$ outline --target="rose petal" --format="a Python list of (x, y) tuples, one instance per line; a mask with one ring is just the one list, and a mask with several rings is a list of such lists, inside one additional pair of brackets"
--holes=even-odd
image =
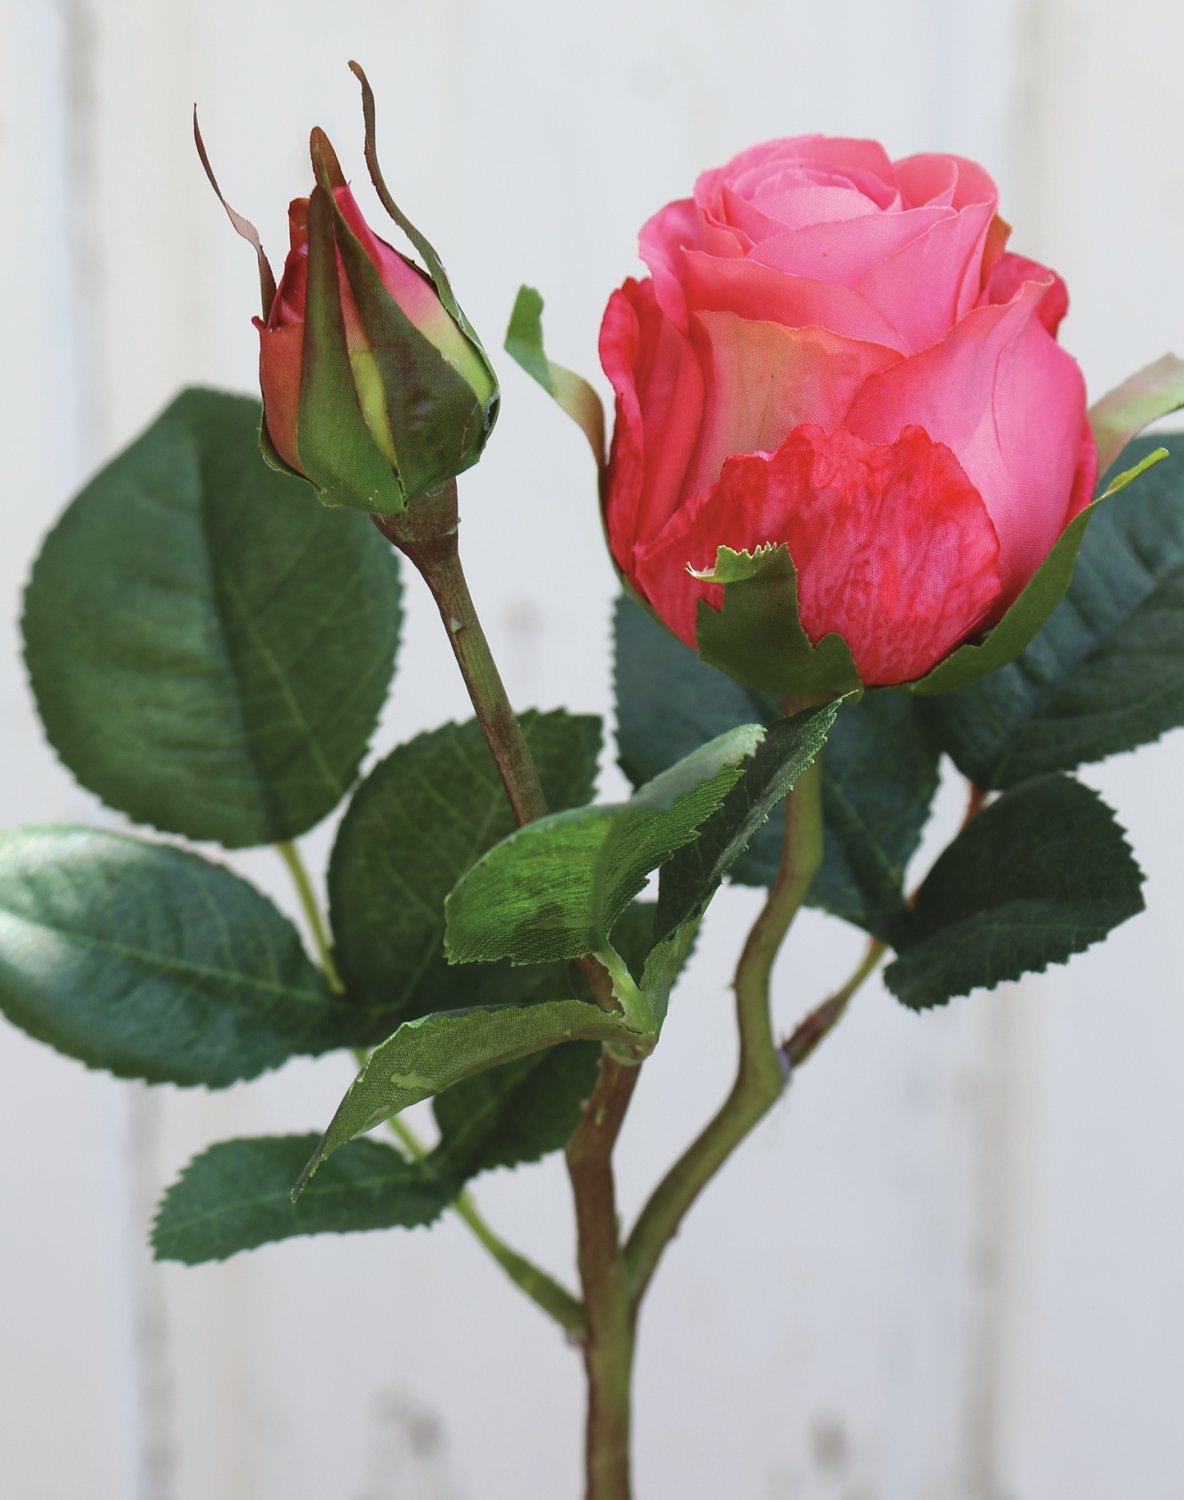
[(1062, 278), (1054, 271), (1039, 263), (1008, 251), (1000, 257), (984, 284), (981, 301), (987, 305), (1008, 303), (1013, 299), (1025, 281), (1044, 283), (1046, 289), (1039, 305), (1039, 316), (1052, 335), (1056, 335), (1060, 324), (1068, 309), (1069, 302), (1067, 288)]
[(1082, 450), (1083, 379), (1074, 360), (1054, 342), (1039, 315), (1046, 285), (1024, 281), (1012, 302), (973, 309), (938, 345), (871, 378), (862, 386), (845, 421), (848, 428), (875, 443), (893, 442), (905, 425), (921, 424), (935, 440), (951, 448), (982, 497), (998, 533), (1007, 575), (1006, 600), (1013, 599), (1037, 568), (1065, 526)]
[(706, 384), (699, 445), (687, 471), (684, 494), (691, 495), (716, 482), (725, 460), (733, 455), (776, 450), (792, 429), (806, 422), (830, 428), (840, 425), (857, 393), (870, 377), (900, 361), (900, 354), (884, 345), (842, 337), (820, 327), (788, 328), (777, 323), (748, 319), (729, 312), (700, 311), (691, 313), (691, 337)]
[(297, 445), (297, 433), (304, 330), (303, 321), (269, 329), (257, 317), (254, 322), (260, 336), (260, 385), (266, 393), (265, 416), (268, 435), (279, 456), (292, 468), (302, 472)]
[(636, 538), (656, 534), (679, 504), (685, 473), (699, 433), (703, 400), (703, 378), (687, 338), (659, 306), (652, 281), (629, 282), (612, 297), (602, 325), (600, 347), (602, 363), (617, 395), (617, 418), (605, 505), (606, 522), (614, 555), (623, 568), (628, 565)]
[(856, 290), (839, 284), (786, 274), (753, 260), (721, 260), (698, 251), (684, 254), (683, 289), (688, 317), (696, 311), (731, 311), (742, 317), (781, 324), (789, 328), (820, 326), (841, 337), (879, 344), (903, 354), (911, 351), (901, 334)]
[(794, 275), (856, 287), (880, 264), (929, 230), (942, 219), (953, 219), (952, 211), (940, 208), (920, 208), (898, 213), (867, 216), (855, 229), (848, 223), (819, 223), (770, 237), (755, 247), (748, 259)]
[(690, 577), (686, 568), (711, 569), (719, 546), (751, 551), (766, 543), (786, 543), (798, 574), (799, 611), (804, 629), (814, 643), (833, 631), (846, 640), (865, 684), (894, 685), (923, 675), (986, 620), (999, 598), (998, 541), (985, 507), (952, 453), (918, 427), (907, 427), (891, 445), (871, 445), (842, 428), (829, 433), (814, 425), (793, 430), (776, 453), (745, 455), (728, 460), (718, 483), (683, 507), (653, 544), (637, 551), (637, 580), (646, 598), (681, 639), (694, 644), (697, 601), (703, 597), (718, 608), (723, 590)]

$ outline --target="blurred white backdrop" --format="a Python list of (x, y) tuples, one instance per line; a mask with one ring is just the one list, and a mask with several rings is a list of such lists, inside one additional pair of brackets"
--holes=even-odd
[[(1184, 14), (1173, 0), (865, 0), (601, 0), (595, 7), (513, 0), (286, 0), (0, 0), (0, 161), (5, 207), (0, 418), (7, 480), (0, 561), (1, 822), (113, 819), (74, 786), (42, 741), (19, 662), (18, 597), (41, 534), (86, 475), (189, 382), (254, 389), (254, 266), (203, 182), (188, 119), (195, 98), (223, 188), (281, 257), (287, 199), (308, 190), (307, 130), (321, 123), (362, 182), (358, 95), (345, 60), (362, 59), (377, 89), (382, 157), (400, 199), (441, 247), (468, 313), (496, 349), (520, 280), (542, 289), (552, 355), (596, 377), (595, 335), (606, 294), (634, 269), (637, 228), (704, 168), (767, 136), (817, 131), (878, 136), (894, 156), (932, 148), (976, 156), (996, 174), (1016, 247), (1061, 269), (1074, 301), (1064, 333), (1095, 395), (1183, 338), (1184, 160), (1175, 146)], [(641, 1328), (637, 1439), (639, 1500), (1179, 1500), (1184, 1493), (1184, 1120), (1181, 937), (1184, 736), (1087, 772), (1120, 811), (1148, 877), (1148, 912), (1066, 970), (917, 1019), (873, 987), (697, 1209), (665, 1262)], [(233, 1134), (319, 1127), (349, 1076), (340, 1058), (301, 1064), (222, 1095), (138, 1088), (83, 1071), (0, 1022), (0, 1494), (7, 1500), (563, 1500), (578, 1493), (581, 1388), (577, 1357), (481, 1256), (455, 1221), (427, 1231), (290, 1242), (197, 1271), (152, 1264), (144, 1243), (155, 1199), (195, 1149)], [(577, 431), (503, 357), (504, 411), (486, 459), (462, 487), (469, 574), (516, 704), (608, 711), (611, 572), (602, 550), (588, 455)], [(620, 1152), (627, 1212), (724, 1093), (733, 1061), (726, 970), (756, 897), (724, 893), (639, 1094)], [(413, 585), (401, 669), (373, 753), (466, 710), (427, 601)], [(477, 1196), (496, 1225), (567, 1276), (573, 1258), (566, 1181), (556, 1164), (481, 1180)], [(807, 920), (778, 972), (778, 1014), (786, 1027), (846, 968), (857, 942), (835, 924)], [(291, 910), (279, 860), (264, 851), (239, 865)], [(306, 839), (308, 858), (323, 863), (332, 829)]]

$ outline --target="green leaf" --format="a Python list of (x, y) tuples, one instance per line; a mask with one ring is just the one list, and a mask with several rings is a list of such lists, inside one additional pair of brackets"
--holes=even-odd
[(346, 1143), (409, 1106), (440, 1093), (472, 1075), (567, 1042), (585, 1040), (628, 1044), (631, 1035), (620, 1016), (583, 1001), (571, 999), (521, 1006), (481, 1008), (422, 1017), (404, 1024), (374, 1052), (350, 1087), (293, 1191), (298, 1195), (327, 1157)]
[(1089, 418), (1097, 445), (1099, 473), (1104, 474), (1121, 455), (1130, 441), (1152, 422), (1184, 406), (1184, 362), (1173, 354), (1168, 354), (1138, 372), (1105, 396), (1090, 409)]
[[(1129, 494), (1101, 509), (1085, 538), (1068, 592), (1037, 637), (1014, 663), (988, 678), (931, 704), (935, 732), (962, 771), (981, 787), (1008, 787), (1034, 776), (1087, 763), (1152, 740), (1184, 722), (1184, 438), (1166, 437), (1171, 457), (1151, 470)], [(1141, 439), (1128, 450), (1131, 458), (1142, 458), (1160, 447), (1156, 440)]]
[(595, 1086), (601, 1049), (596, 1043), (578, 1042), (549, 1048), (504, 1066), (482, 1071), (435, 1098), (434, 1111), (442, 1135), (429, 1160), (437, 1172), (459, 1186), (480, 1172), (537, 1161), (549, 1153), (562, 1148), (580, 1122), (583, 1104)]
[[(921, 706), (910, 694), (878, 690), (865, 692), (860, 702), (847, 701), (829, 733), (823, 767), (825, 838), (823, 864), (808, 901), (883, 938), (907, 912), (903, 889), (905, 868), (918, 844), (936, 788), (938, 754), (927, 731)], [(701, 662), (695, 654), (631, 601), (622, 597), (616, 611), (615, 674), (619, 750), (622, 769), (637, 786), (707, 739), (738, 723), (755, 720), (770, 724), (780, 715), (775, 697), (745, 688)], [(778, 866), (781, 842), (780, 820), (771, 819), (729, 871), (732, 880), (759, 885), (770, 883)]]
[(1069, 777), (1050, 776), (1025, 783), (986, 808), (941, 855), (919, 891), (910, 929), (898, 942), (898, 957), (884, 975), (889, 988), (910, 1008), (921, 1009), (1059, 963), (1101, 940), (1113, 929), (1143, 909), (1140, 872), (1114, 816), (1097, 794)]
[(686, 956), (688, 946), (698, 922), (726, 874), (778, 802), (782, 801), (822, 748), (839, 708), (838, 700), (824, 706), (806, 710), (771, 725), (717, 812), (701, 826), (697, 839), (681, 847), (662, 868), (654, 930), (656, 942), (643, 971), (641, 989), (657, 1027), (664, 1021), (671, 985)]
[[(552, 996), (568, 989), (564, 972), (548, 967), (528, 972), (502, 965), (476, 973), (452, 967), (444, 959), (445, 897), (486, 850), (513, 831), (514, 821), (479, 725), (475, 720), (462, 725), (449, 724), (402, 745), (377, 766), (356, 793), (342, 821), (330, 861), (328, 885), (336, 964), (345, 982), (348, 1008), (357, 1016), (357, 1044), (372, 1044), (387, 1037), (402, 1021), (433, 1012), (484, 1004), (519, 1003), (540, 993)], [(560, 712), (523, 714), (521, 724), (551, 806), (562, 808), (587, 802), (593, 794), (600, 741), (599, 719)]]
[(25, 643), (33, 688), (49, 739), (78, 780), (113, 808), (161, 829), (233, 848), (291, 840), (329, 814), (354, 780), (392, 676), (400, 622), (398, 571), (394, 551), (362, 517), (326, 514), (306, 485), (271, 471), (258, 455), (258, 403), (210, 391), (184, 392), (141, 437), (87, 485), (46, 540), (26, 595)]
[(1066, 593), (1087, 527), (1106, 501), (1125, 488), (1167, 454), (1161, 446), (1114, 479), (1105, 491), (1072, 520), (1037, 571), (1001, 620), (981, 642), (962, 645), (921, 680), (909, 685), (909, 690), (923, 697), (940, 694), (968, 685), (1012, 662), (1037, 634)]
[(598, 468), (604, 468), (605, 434), (604, 410), (599, 395), (585, 379), (548, 359), (544, 349), (541, 317), (544, 301), (536, 289), (523, 285), (518, 292), (505, 340), (505, 349), (527, 374), (531, 376), (581, 428), (588, 440)]
[(528, 824), (494, 847), (459, 883), (446, 902), (446, 950), (453, 963), (486, 962), (506, 958), (516, 965), (573, 959), (605, 948), (617, 919), (645, 883), (646, 876), (694, 838), (699, 828), (720, 806), (765, 735), (761, 727), (748, 724), (711, 741), (646, 785), (628, 803), (575, 809)]
[(719, 547), (713, 571), (695, 577), (725, 586), (721, 611), (701, 600), (698, 607), (697, 642), (701, 658), (751, 688), (800, 699), (845, 695), (862, 687), (847, 644), (840, 636), (831, 633), (812, 646), (798, 616), (796, 571), (785, 544), (769, 544), (750, 553)]
[(408, 1162), (393, 1149), (372, 1141), (356, 1141), (338, 1155), (296, 1205), (291, 1198), (291, 1184), (317, 1144), (318, 1136), (314, 1134), (229, 1140), (216, 1144), (192, 1160), (163, 1197), (152, 1231), (154, 1258), (192, 1265), (221, 1260), (239, 1252), (300, 1235), (420, 1226), (434, 1221), (452, 1199), (450, 1186), (422, 1164)]
[(295, 928), (263, 895), (229, 871), (188, 852), (111, 833), (68, 827), (44, 827), (0, 833), (0, 1011), (29, 1034), (90, 1066), (149, 1081), (220, 1087), (277, 1066), (294, 1054), (316, 1054), (341, 1044), (339, 1007), (304, 952)]

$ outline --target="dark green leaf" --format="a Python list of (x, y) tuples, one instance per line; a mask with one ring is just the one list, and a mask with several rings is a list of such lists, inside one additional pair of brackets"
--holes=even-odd
[(517, 1007), (482, 1008), (428, 1016), (405, 1023), (373, 1053), (345, 1095), (329, 1127), (306, 1166), (294, 1192), (299, 1193), (326, 1158), (349, 1141), (412, 1104), (435, 1095), (480, 1072), (568, 1042), (584, 1040), (628, 1044), (632, 1035), (621, 1017), (580, 1000), (558, 1000)]
[(770, 544), (751, 553), (719, 547), (713, 572), (698, 577), (724, 586), (722, 610), (717, 611), (703, 600), (699, 602), (696, 640), (702, 659), (752, 688), (798, 699), (844, 695), (862, 686), (846, 642), (836, 634), (829, 634), (813, 645), (799, 621), (796, 572), (786, 546)]
[[(961, 770), (982, 787), (1006, 787), (1047, 772), (1068, 769), (1147, 742), (1184, 722), (1184, 438), (1169, 436), (1162, 440), (1171, 453), (1126, 493), (1100, 509), (1083, 542), (1067, 594), (1036, 638), (1014, 663), (979, 683), (935, 700), (931, 706), (936, 733)], [(1140, 439), (1126, 450), (1124, 462), (1136, 462), (1162, 445), (1157, 439)]]
[(889, 988), (907, 1005), (916, 1009), (934, 1006), (979, 987), (990, 987), (1067, 960), (1143, 909), (1140, 871), (1112, 814), (1096, 793), (1068, 777), (1050, 776), (1025, 783), (986, 808), (942, 854), (919, 891), (910, 928), (898, 943), (898, 957), (884, 975)]
[(47, 539), (28, 589), (24, 627), (31, 681), (49, 738), (77, 779), (111, 806), (139, 821), (189, 837), (239, 847), (293, 839), (329, 813), (352, 783), (384, 699), (393, 667), (400, 617), (397, 563), (393, 550), (363, 517), (326, 514), (306, 485), (271, 471), (258, 455), (258, 403), (209, 391), (185, 391), (145, 433), (82, 491)]
[(550, 1048), (509, 1064), (481, 1072), (438, 1095), (433, 1106), (442, 1137), (429, 1161), (440, 1174), (460, 1185), (482, 1171), (536, 1161), (548, 1153), (562, 1148), (580, 1121), (583, 1101), (590, 1097), (597, 1075), (601, 1047), (593, 1043), (574, 1043)]
[(0, 833), (0, 1010), (29, 1034), (90, 1065), (122, 1076), (187, 1085), (222, 1086), (277, 1066), (294, 1054), (316, 1054), (340, 1045), (340, 1011), (304, 951), (294, 927), (266, 898), (237, 876), (186, 851), (110, 833), (67, 827), (45, 827)]
[(397, 1151), (375, 1142), (359, 1140), (340, 1152), (298, 1202), (291, 1202), (291, 1185), (317, 1144), (316, 1134), (231, 1140), (214, 1145), (192, 1160), (163, 1197), (152, 1231), (154, 1258), (192, 1265), (221, 1259), (264, 1244), (301, 1235), (417, 1226), (432, 1222), (451, 1201), (451, 1187), (424, 1165), (406, 1161)]
[[(865, 693), (859, 702), (846, 702), (830, 732), (823, 764), (825, 841), (823, 865), (808, 897), (811, 903), (886, 938), (906, 910), (903, 892), (904, 870), (919, 841), (937, 783), (937, 753), (925, 728), (921, 706), (908, 694), (878, 690)], [(617, 605), (615, 670), (619, 749), (622, 768), (637, 786), (706, 740), (739, 723), (756, 720), (770, 725), (780, 716), (776, 698), (744, 688), (706, 664), (640, 608), (624, 597)], [(769, 884), (779, 863), (781, 836), (780, 820), (770, 819), (729, 872), (733, 880), (753, 884)]]
[(459, 883), (446, 903), (446, 949), (452, 963), (486, 962), (506, 958), (517, 965), (571, 959), (605, 949), (614, 925), (649, 874), (691, 839), (722, 803), (765, 734), (757, 725), (737, 728), (702, 747), (644, 786), (628, 803), (574, 809), (526, 825), (494, 847)]
[[(520, 1003), (536, 994), (564, 994), (568, 983), (561, 969), (513, 970), (507, 965), (476, 971), (452, 968), (443, 958), (444, 898), (481, 855), (512, 831), (515, 823), (478, 723), (449, 724), (400, 746), (379, 764), (357, 791), (340, 826), (329, 867), (328, 884), (336, 961), (347, 987), (347, 1004), (358, 1018), (357, 1044), (372, 1044), (387, 1037), (402, 1021), (433, 1012), (483, 1004)], [(600, 738), (598, 719), (559, 712), (523, 715), (521, 723), (551, 807), (562, 808), (587, 802), (593, 795)]]

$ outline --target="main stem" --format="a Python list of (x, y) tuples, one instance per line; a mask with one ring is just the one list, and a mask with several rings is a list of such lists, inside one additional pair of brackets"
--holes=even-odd
[[(583, 1347), (589, 1389), (586, 1434), (587, 1500), (629, 1500), (629, 1423), (634, 1314), (619, 1237), (611, 1156), (640, 1070), (603, 1052), (597, 1085), (566, 1151), (578, 1229), (578, 1261), (583, 1293)], [(459, 557), (456, 485), (452, 482), (395, 517), (374, 517), (375, 524), (418, 570), (432, 594), (516, 820), (520, 825), (547, 814), (547, 805), (531, 753), (511, 707), (465, 580)], [(579, 961), (599, 1004), (614, 1007), (611, 978), (599, 961), (592, 957)]]
[(724, 1104), (655, 1190), (636, 1223), (624, 1250), (634, 1312), (645, 1294), (661, 1256), (706, 1184), (781, 1095), (787, 1074), (774, 1034), (770, 1011), (770, 979), (775, 958), (820, 866), (822, 852), (821, 761), (819, 757), (799, 780), (785, 802), (785, 827), (780, 863), (765, 904), (749, 934), (738, 964), (734, 982), (740, 1053), (736, 1079)]
[(640, 1069), (618, 1060), (605, 1051), (602, 1055), (597, 1085), (584, 1110), (582, 1121), (566, 1147), (566, 1160), (574, 1198), (578, 1236), (578, 1264), (583, 1291), (586, 1332), (583, 1347), (588, 1393), (585, 1445), (586, 1500), (629, 1500), (631, 1384), (634, 1344), (635, 1312), (619, 1236), (612, 1154)]

